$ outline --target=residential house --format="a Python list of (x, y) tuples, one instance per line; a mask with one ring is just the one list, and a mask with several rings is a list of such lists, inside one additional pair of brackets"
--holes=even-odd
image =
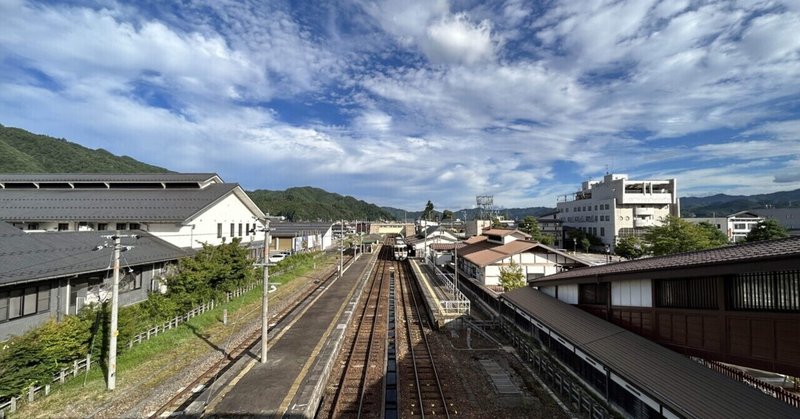
[(724, 217), (704, 217), (682, 218), (687, 221), (698, 224), (704, 222), (710, 224), (715, 227), (728, 237), (729, 241), (733, 243), (738, 243), (743, 242), (752, 228), (760, 222), (764, 220), (764, 217), (759, 216), (750, 211), (741, 211)]

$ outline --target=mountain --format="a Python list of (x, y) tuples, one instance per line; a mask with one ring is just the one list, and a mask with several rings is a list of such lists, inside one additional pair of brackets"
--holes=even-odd
[(116, 156), (103, 149), (93, 150), (72, 142), (43, 135), (37, 135), (21, 129), (0, 125), (0, 173), (151, 173), (168, 172), (167, 169), (143, 163), (127, 156)]
[(785, 191), (766, 194), (760, 194), (747, 196), (743, 195), (737, 195), (733, 196), (724, 194), (718, 194), (706, 197), (690, 197), (680, 198), (681, 212), (681, 217), (701, 217), (724, 216), (741, 211), (759, 208), (770, 207), (783, 207), (800, 206), (800, 189), (792, 191)]
[(309, 186), (290, 188), (284, 191), (277, 191), (263, 190), (247, 191), (250, 198), (266, 213), (276, 216), (283, 216), (292, 222), (311, 221), (362, 220), (395, 220), (393, 215), (377, 206), (357, 199), (350, 196), (344, 196)]

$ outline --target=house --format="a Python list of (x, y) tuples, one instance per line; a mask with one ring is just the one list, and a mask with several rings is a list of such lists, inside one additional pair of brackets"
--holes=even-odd
[(245, 243), (256, 239), (252, 226), (261, 225), (265, 215), (237, 183), (224, 183), (218, 175), (211, 173), (161, 173), (157, 174), (0, 174), (0, 219), (27, 231), (110, 231), (143, 230), (178, 247), (199, 248), (204, 243), (216, 245), (237, 237)]
[[(409, 247), (410, 257), (424, 257), (426, 245), (430, 250), (432, 245), (436, 244), (455, 243), (459, 240), (451, 230), (438, 225), (428, 225), (430, 226), (420, 228), (416, 236), (410, 238), (406, 238), (405, 242)], [(439, 265), (444, 264), (444, 262), (437, 260), (435, 264)], [(429, 254), (431, 253), (429, 249)]]
[[(0, 341), (19, 335), (51, 318), (58, 320), (69, 314), (75, 314), (85, 305), (109, 300), (113, 276), (112, 265), (113, 249), (107, 245), (114, 243), (106, 235), (114, 232), (84, 231), (29, 233), (0, 221)], [(131, 248), (121, 253), (120, 304), (124, 306), (145, 300), (149, 292), (162, 290), (161, 278), (178, 259), (191, 255), (191, 251), (179, 248), (147, 232), (135, 230), (127, 233), (140, 235), (139, 239), (125, 238), (123, 244)]]
[(563, 201), (557, 202), (558, 217), (562, 222), (564, 228), (575, 228), (599, 238), (603, 243), (614, 247), (618, 238), (642, 235), (650, 227), (659, 226), (667, 216), (680, 216), (680, 210), (677, 192), (677, 179), (655, 180), (629, 180), (626, 174), (606, 174), (602, 181), (587, 181), (582, 183), (581, 190), (569, 196), (564, 196)]
[(764, 220), (764, 217), (759, 216), (750, 211), (741, 211), (724, 217), (704, 217), (682, 218), (687, 221), (698, 224), (704, 222), (712, 225), (717, 228), (721, 232), (727, 236), (730, 242), (735, 243), (743, 242), (752, 228), (760, 222)]
[(454, 250), (458, 269), (461, 275), (471, 279), (481, 285), (497, 290), (502, 290), (500, 279), (501, 269), (509, 266), (512, 262), (520, 267), (525, 277), (529, 281), (576, 267), (589, 266), (587, 262), (568, 254), (534, 241), (530, 241), (530, 236), (518, 230), (490, 229), (484, 231), (482, 235), (469, 238), (463, 242), (465, 246)]
[(291, 223), (284, 222), (280, 223), (270, 223), (272, 243), (269, 250), (288, 252), (292, 253), (327, 249), (333, 245), (333, 237), (334, 233), (333, 224), (329, 223)]

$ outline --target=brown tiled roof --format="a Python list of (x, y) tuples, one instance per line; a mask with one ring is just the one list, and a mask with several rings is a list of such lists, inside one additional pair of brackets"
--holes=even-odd
[(468, 244), (472, 244), (486, 241), (489, 238), (486, 236), (474, 236), (464, 240), (464, 243)]
[(432, 250), (441, 251), (447, 251), (457, 249), (455, 248), (461, 249), (467, 246), (466, 244), (462, 243), (434, 243), (429, 246)]
[(615, 374), (624, 377), (627, 381), (654, 396), (669, 408), (685, 417), (722, 418), (736, 417), (749, 418), (786, 417), (798, 417), (798, 410), (743, 383), (732, 380), (677, 353), (571, 305), (562, 302), (535, 289), (524, 287), (503, 294), (500, 298), (509, 301), (607, 367)]
[(576, 269), (552, 275), (534, 282), (541, 283), (578, 278), (627, 273), (642, 272), (675, 268), (696, 267), (728, 264), (732, 262), (741, 262), (774, 258), (785, 258), (791, 256), (800, 256), (800, 235), (783, 239), (733, 245), (707, 250), (655, 257), (591, 267)]

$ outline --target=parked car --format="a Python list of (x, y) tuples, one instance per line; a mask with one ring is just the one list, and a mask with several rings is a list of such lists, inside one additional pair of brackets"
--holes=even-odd
[(278, 263), (286, 258), (286, 255), (281, 253), (277, 253), (279, 254), (273, 254), (269, 256), (268, 261), (269, 263), (274, 264)]

